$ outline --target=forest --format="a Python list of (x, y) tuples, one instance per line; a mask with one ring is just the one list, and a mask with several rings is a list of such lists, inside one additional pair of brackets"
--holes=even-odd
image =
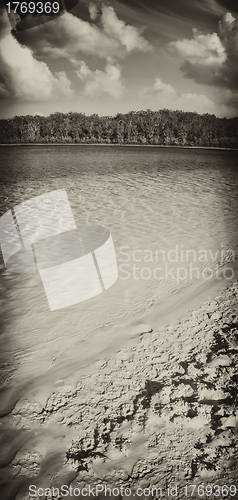
[(88, 116), (83, 113), (70, 112), (66, 114), (57, 112), (48, 116), (17, 116), (12, 119), (0, 119), (0, 144), (21, 143), (67, 143), (90, 144), (125, 144), (179, 146), (194, 146), (205, 147), (238, 148), (238, 117), (230, 118), (219, 118), (214, 115), (191, 112), (173, 111), (164, 109), (157, 111), (133, 111), (126, 114), (119, 113), (115, 116), (99, 116), (95, 114)]

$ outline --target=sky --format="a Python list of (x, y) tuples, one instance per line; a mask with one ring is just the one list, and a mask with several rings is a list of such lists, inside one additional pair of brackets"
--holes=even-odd
[[(3, 3), (0, 9), (0, 118), (7, 118), (19, 115), (48, 115), (55, 112), (82, 112), (86, 114), (111, 115), (132, 111), (168, 109), (209, 113), (221, 117), (238, 117), (238, 0), (111, 0), (99, 1), (79, 0), (75, 6), (54, 19), (32, 27), (32, 16), (25, 16), (13, 32)], [(69, 1), (64, 3), (69, 8)]]

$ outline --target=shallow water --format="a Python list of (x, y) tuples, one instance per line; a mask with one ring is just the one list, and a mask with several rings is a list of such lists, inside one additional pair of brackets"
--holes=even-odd
[[(26, 397), (31, 401), (35, 398), (43, 404), (58, 379), (93, 362), (111, 349), (118, 349), (133, 337), (134, 333), (127, 334), (127, 325), (138, 323), (143, 316), (153, 322), (154, 315), (146, 316), (146, 312), (151, 311), (161, 304), (166, 304), (166, 298), (175, 292), (201, 281), (216, 280), (215, 273), (216, 265), (226, 257), (233, 261), (238, 245), (238, 199), (237, 195), (238, 181), (237, 151), (144, 147), (74, 146), (43, 145), (0, 147), (0, 158), (2, 186), (0, 203), (1, 215), (26, 199), (65, 187), (77, 227), (81, 225), (104, 225), (111, 232), (118, 260), (119, 278), (111, 288), (99, 295), (86, 301), (54, 312), (50, 311), (39, 274), (27, 275), (14, 274), (6, 270), (1, 262), (1, 293), (2, 305), (1, 318), (3, 329), (0, 339), (3, 389), (1, 415), (7, 415), (19, 399)], [(197, 269), (190, 274), (190, 263)], [(118, 324), (125, 324), (120, 330), (116, 329)], [(187, 259), (186, 250), (192, 251)], [(167, 310), (167, 322), (170, 315)], [(207, 266), (211, 271), (204, 271)], [(183, 299), (188, 300), (188, 293)]]
[[(54, 343), (54, 348), (60, 343), (59, 328), (67, 336), (70, 350), (71, 339), (80, 334), (81, 342), (86, 342), (88, 332), (143, 313), (153, 304), (201, 277), (202, 270), (208, 266), (215, 274), (215, 263), (221, 261), (228, 249), (235, 250), (238, 244), (237, 218), (238, 212), (238, 172), (236, 151), (143, 147), (67, 146), (35, 146), (0, 147), (1, 176), (3, 183), (0, 208), (2, 213), (25, 200), (56, 189), (65, 188), (67, 193), (77, 226), (98, 224), (107, 227), (111, 232), (118, 259), (119, 277), (116, 284), (106, 292), (84, 302), (55, 312), (50, 312), (39, 275), (18, 275), (4, 270), (2, 280), (7, 285), (8, 305), (13, 317), (8, 312), (3, 318), (11, 330), (15, 320), (19, 332), (14, 341), (20, 359), (26, 355), (25, 349), (31, 350), (40, 341)], [(71, 331), (66, 327), (70, 318)], [(190, 263), (196, 270), (189, 270)], [(177, 267), (182, 268), (178, 276)], [(186, 255), (186, 250), (191, 250), (190, 254)], [(72, 315), (75, 319), (72, 326)]]
[[(231, 151), (169, 148), (85, 146), (16, 146), (0, 148), (1, 177), (3, 182), (0, 208), (2, 212), (34, 196), (65, 187), (77, 226), (101, 224), (111, 231), (118, 260), (119, 278), (116, 284), (105, 293), (75, 306), (53, 313), (49, 310), (39, 275), (15, 275), (6, 270), (3, 277), (7, 282), (12, 306), (14, 302), (14, 316), (23, 329), (26, 318), (31, 330), (30, 318), (39, 317), (33, 329), (46, 341), (51, 322), (57, 315), (67, 323), (67, 317), (76, 309), (82, 335), (91, 330), (143, 312), (153, 303), (167, 296), (172, 292), (201, 277), (201, 273), (204, 268), (222, 260), (223, 253), (229, 248), (235, 250), (238, 243), (237, 219), (238, 209), (237, 189), (238, 185), (237, 151)], [(190, 262), (197, 270), (189, 271)], [(174, 270), (182, 266), (179, 276)], [(186, 249), (192, 252), (186, 256)]]

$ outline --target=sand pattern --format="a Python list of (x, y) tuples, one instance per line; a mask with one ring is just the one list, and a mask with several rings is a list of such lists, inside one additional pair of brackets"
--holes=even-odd
[(134, 344), (96, 362), (79, 379), (75, 373), (66, 379), (59, 379), (54, 390), (43, 405), (30, 403), (27, 399), (18, 403), (11, 414), (11, 433), (17, 432), (17, 439), (5, 453), (4, 474), (9, 474), (10, 481), (2, 498), (11, 499), (19, 488), (22, 492), (17, 498), (27, 500), (31, 497), (24, 493), (31, 483), (43, 487), (58, 487), (62, 484), (70, 484), (75, 488), (82, 488), (88, 485), (105, 484), (111, 488), (123, 486), (131, 489), (159, 487), (165, 491), (168, 485), (178, 485), (177, 499), (183, 500), (184, 485), (189, 484), (237, 484), (237, 461), (238, 457), (237, 440), (238, 424), (237, 397), (238, 329), (238, 282), (234, 282), (230, 287), (183, 318), (177, 324), (161, 327), (153, 331), (143, 325), (136, 330), (141, 332)]

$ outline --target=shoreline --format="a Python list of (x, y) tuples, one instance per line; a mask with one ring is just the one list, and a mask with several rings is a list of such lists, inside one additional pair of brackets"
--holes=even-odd
[(15, 146), (92, 146), (127, 147), (143, 147), (156, 148), (189, 149), (213, 150), (236, 151), (238, 151), (238, 148), (224, 148), (220, 147), (200, 146), (191, 146), (169, 145), (164, 145), (142, 144), (122, 144), (90, 143), (10, 143), (6, 144), (0, 144), (0, 147)]

